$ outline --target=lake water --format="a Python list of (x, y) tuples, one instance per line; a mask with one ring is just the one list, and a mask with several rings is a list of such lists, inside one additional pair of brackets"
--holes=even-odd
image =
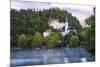
[(11, 49), (11, 55), (10, 59), (11, 57), (10, 63), (11, 67), (19, 66), (32, 65), (36, 65), (51, 64), (57, 64), (70, 63), (81, 62), (94, 61), (94, 59), (91, 55), (91, 54), (86, 51), (85, 49), (81, 48), (54, 48), (52, 49)]

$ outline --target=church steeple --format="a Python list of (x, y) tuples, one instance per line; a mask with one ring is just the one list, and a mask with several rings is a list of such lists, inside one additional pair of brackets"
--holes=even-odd
[(68, 21), (66, 16), (65, 26), (69, 27), (68, 26)]
[(66, 18), (66, 22), (68, 22), (67, 16)]

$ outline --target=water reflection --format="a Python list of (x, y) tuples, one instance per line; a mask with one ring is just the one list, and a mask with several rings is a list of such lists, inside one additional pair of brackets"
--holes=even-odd
[(52, 49), (12, 49), (11, 52), (11, 66), (20, 66), (29, 65), (33, 65), (48, 64), (56, 64), (60, 63), (58, 64), (65, 63), (69, 63), (78, 62), (82, 62), (91, 61), (91, 59), (94, 60), (91, 56), (91, 54), (87, 52), (86, 51), (85, 49), (81, 48), (56, 48)]

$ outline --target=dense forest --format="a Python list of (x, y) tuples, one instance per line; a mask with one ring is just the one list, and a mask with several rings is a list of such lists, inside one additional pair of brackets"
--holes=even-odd
[[(86, 49), (88, 51), (94, 54), (95, 52), (95, 16), (93, 15), (87, 18), (85, 21), (88, 26), (84, 28), (83, 29), (81, 25), (80, 24), (80, 23), (77, 18), (71, 15), (72, 14), (66, 11), (68, 10), (61, 10), (58, 8), (51, 8), (49, 9), (45, 9), (37, 11), (34, 9), (30, 9), (24, 10), (26, 9), (15, 10), (17, 9), (11, 9), (10, 14), (11, 12), (11, 34), (10, 32), (11, 36), (11, 48), (14, 47), (31, 48), (38, 48), (36, 47), (41, 48), (43, 46), (48, 48), (61, 47), (72, 47), (70, 48), (77, 47), (82, 47)], [(65, 22), (66, 20), (66, 16), (68, 19), (68, 25), (76, 28), (76, 30), (75, 31), (71, 31), (67, 34), (65, 36), (61, 36), (63, 35), (56, 29), (51, 28), (53, 27), (49, 27), (48, 22), (50, 17), (55, 19), (59, 19), (60, 22)], [(42, 33), (43, 35), (43, 31), (47, 29), (51, 29), (51, 32), (49, 36), (45, 39), (44, 40)]]

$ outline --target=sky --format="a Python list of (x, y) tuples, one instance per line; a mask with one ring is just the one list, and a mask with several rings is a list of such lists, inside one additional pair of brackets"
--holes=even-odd
[(41, 2), (37, 1), (39, 2), (33, 1), (25, 1), (21, 0), (23, 1), (17, 0), (11, 0), (11, 8), (19, 10), (20, 9), (31, 9), (36, 8), (34, 9), (38, 8), (43, 9), (43, 8), (48, 9), (52, 7), (58, 7), (58, 8), (67, 10), (69, 12), (78, 19), (83, 27), (85, 26), (85, 19), (90, 16), (93, 15), (93, 7), (95, 6), (91, 5), (77, 5), (76, 3), (76, 5), (65, 3), (60, 3), (46, 2)]

